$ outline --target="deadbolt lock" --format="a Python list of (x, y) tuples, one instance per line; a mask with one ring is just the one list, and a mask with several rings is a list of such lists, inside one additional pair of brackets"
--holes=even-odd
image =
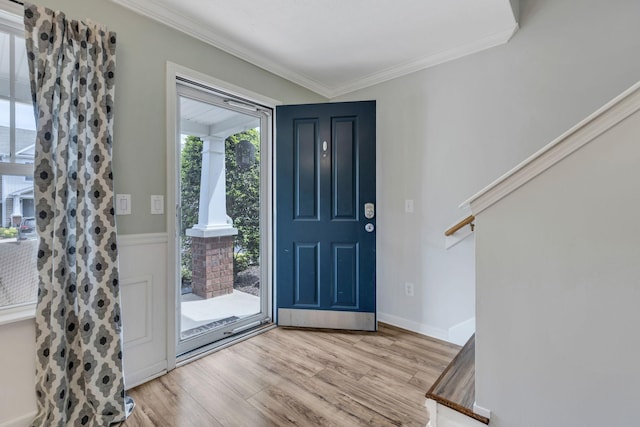
[(372, 203), (365, 203), (364, 208), (364, 215), (366, 219), (373, 219), (375, 215), (375, 205)]

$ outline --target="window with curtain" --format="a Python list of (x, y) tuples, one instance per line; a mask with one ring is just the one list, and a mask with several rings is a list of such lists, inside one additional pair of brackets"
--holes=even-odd
[(0, 315), (6, 309), (35, 303), (38, 278), (36, 262), (37, 246), (37, 236), (34, 217), (35, 213), (34, 201), (33, 176), (34, 148), (36, 132), (30, 89), (28, 65), (24, 37), (24, 28), (18, 16), (13, 21), (4, 12), (0, 16)]

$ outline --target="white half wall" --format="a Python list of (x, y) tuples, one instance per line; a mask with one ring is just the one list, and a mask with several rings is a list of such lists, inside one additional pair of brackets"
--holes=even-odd
[[(640, 2), (624, 0), (521, 0), (519, 10), (520, 29), (509, 43), (442, 65), (340, 97), (336, 101), (376, 99), (377, 110), (378, 300), (379, 312), (405, 320), (407, 324), (424, 325), (422, 329), (445, 331), (475, 316), (475, 259), (473, 239), (467, 239), (446, 251), (443, 233), (449, 226), (465, 216), (458, 205), (637, 81), (640, 75), (640, 27), (636, 22), (640, 12)], [(404, 282), (415, 283), (415, 297), (404, 296)], [(414, 199), (414, 214), (404, 213), (404, 199)]]
[(168, 294), (167, 265), (167, 236), (164, 232), (155, 234), (127, 235), (118, 238), (119, 252), (124, 348), (123, 355), (123, 363), (126, 389), (131, 388), (166, 371), (167, 367), (167, 298)]

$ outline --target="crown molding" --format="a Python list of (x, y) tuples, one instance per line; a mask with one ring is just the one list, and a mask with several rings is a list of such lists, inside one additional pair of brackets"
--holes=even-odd
[(332, 96), (334, 97), (375, 85), (447, 62), (485, 50), (508, 42), (519, 29), (518, 22), (503, 30), (474, 41), (424, 57), (419, 58), (358, 79), (339, 87), (333, 91)]
[(223, 51), (308, 89), (325, 97), (332, 93), (331, 89), (310, 78), (293, 72), (263, 56), (250, 52), (231, 40), (207, 28), (193, 20), (170, 9), (154, 0), (109, 0), (114, 3), (168, 26), (215, 47)]
[(249, 50), (241, 46), (233, 40), (223, 36), (174, 10), (170, 9), (156, 0), (110, 0), (110, 1), (186, 34), (283, 78), (323, 96), (327, 98), (332, 98), (371, 86), (474, 53), (508, 42), (518, 29), (517, 23), (503, 30), (480, 39), (443, 51), (407, 62), (361, 78), (355, 79), (346, 84), (334, 87), (330, 87), (302, 74), (294, 72), (265, 56)]

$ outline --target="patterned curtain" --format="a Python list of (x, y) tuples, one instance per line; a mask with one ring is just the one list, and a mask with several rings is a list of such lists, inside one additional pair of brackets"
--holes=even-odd
[(122, 367), (122, 345), (115, 219), (114, 215), (111, 150), (112, 142), (116, 35), (100, 25), (86, 21), (68, 20), (63, 13), (26, 3), (24, 17), (28, 60), (37, 131), (34, 180), (37, 227), (40, 238), (38, 257), (39, 283), (36, 316), (36, 389), (38, 412), (32, 426), (106, 426), (124, 420), (134, 404), (125, 394)]

